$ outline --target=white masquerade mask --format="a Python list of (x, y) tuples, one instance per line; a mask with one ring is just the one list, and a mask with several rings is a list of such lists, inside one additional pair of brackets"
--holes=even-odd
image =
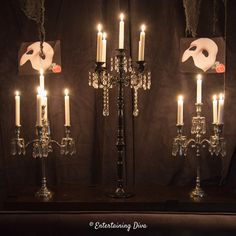
[(40, 56), (39, 57), (40, 51), (40, 42), (35, 42), (27, 47), (27, 51), (23, 54), (20, 60), (20, 66), (24, 65), (28, 60), (31, 62), (32, 67), (36, 70), (40, 71), (41, 68), (45, 71), (51, 66), (54, 53), (54, 51), (50, 44), (49, 44), (45, 42), (43, 44), (43, 51), (45, 55), (45, 59), (42, 60)]
[(184, 52), (182, 58), (182, 62), (184, 62), (190, 58), (192, 56), (195, 66), (201, 69), (205, 72), (213, 66), (216, 60), (216, 56), (218, 52), (218, 47), (216, 43), (212, 40), (208, 38), (199, 38), (191, 43), (190, 47)]

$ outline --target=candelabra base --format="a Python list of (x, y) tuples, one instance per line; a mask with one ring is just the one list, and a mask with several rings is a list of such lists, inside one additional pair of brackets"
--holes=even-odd
[(204, 198), (206, 195), (206, 194), (203, 189), (199, 186), (196, 186), (190, 193), (190, 197), (194, 199)]
[(35, 197), (42, 200), (47, 201), (51, 199), (53, 195), (54, 194), (50, 191), (48, 189), (46, 186), (43, 186), (39, 189), (40, 190), (35, 193)]
[(125, 188), (118, 188), (114, 191), (116, 192), (108, 193), (107, 195), (108, 197), (115, 198), (128, 198), (133, 196), (133, 194), (131, 193), (126, 192), (124, 189)]

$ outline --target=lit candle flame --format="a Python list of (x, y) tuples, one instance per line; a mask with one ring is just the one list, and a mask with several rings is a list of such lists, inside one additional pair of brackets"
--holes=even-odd
[(181, 95), (178, 96), (178, 101), (183, 101), (183, 96)]
[(224, 99), (224, 97), (223, 93), (220, 93), (219, 95), (219, 99), (222, 100)]
[(98, 24), (97, 28), (100, 33), (102, 29), (102, 25), (100, 24)]
[(103, 34), (103, 39), (106, 39), (107, 35), (107, 33), (105, 31)]
[(64, 92), (67, 97), (69, 93), (69, 90), (67, 89), (65, 89)]
[(141, 28), (142, 32), (144, 32), (146, 28), (147, 27), (143, 24), (142, 26), (141, 24)]
[(202, 79), (202, 75), (200, 74), (197, 75), (197, 80), (201, 80)]
[(15, 95), (18, 96), (19, 96), (19, 91), (15, 91)]
[(216, 101), (217, 99), (217, 95), (213, 95), (213, 100)]
[(122, 12), (120, 15), (120, 20), (123, 21), (124, 19), (124, 14)]

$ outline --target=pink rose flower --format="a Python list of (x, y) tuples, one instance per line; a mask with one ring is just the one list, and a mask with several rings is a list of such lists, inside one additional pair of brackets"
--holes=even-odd
[(54, 73), (60, 73), (61, 71), (61, 66), (60, 65), (56, 65), (52, 67), (53, 74)]
[(225, 71), (225, 65), (224, 64), (221, 64), (217, 65), (215, 69), (217, 73), (224, 73)]

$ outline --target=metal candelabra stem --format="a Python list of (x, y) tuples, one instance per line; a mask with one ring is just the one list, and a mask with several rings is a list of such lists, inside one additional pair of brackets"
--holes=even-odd
[(103, 67), (101, 62), (96, 62), (96, 67), (94, 72), (89, 72), (89, 85), (96, 89), (100, 88), (103, 89), (103, 115), (108, 117), (109, 113), (109, 91), (113, 86), (117, 86), (117, 102), (118, 116), (117, 139), (116, 144), (118, 156), (117, 159), (117, 185), (115, 191), (109, 194), (110, 197), (117, 198), (125, 198), (133, 195), (130, 193), (126, 192), (124, 184), (124, 167), (125, 153), (124, 153), (126, 144), (125, 141), (124, 110), (124, 86), (130, 86), (134, 91), (134, 108), (133, 115), (138, 117), (138, 89), (141, 88), (145, 89), (150, 89), (151, 83), (151, 73), (145, 69), (145, 62), (141, 61), (137, 62), (137, 67), (133, 68), (131, 59), (127, 60), (124, 49), (117, 49), (117, 55), (115, 58), (111, 58), (111, 71), (112, 72), (108, 73), (107, 68)]
[(200, 147), (197, 143), (196, 148), (196, 164), (197, 168), (196, 175), (196, 183), (195, 187), (190, 193), (191, 198), (196, 198), (200, 197), (201, 198), (205, 196), (205, 192), (202, 190), (201, 186), (200, 169), (201, 158), (200, 151)]
[(222, 157), (226, 156), (226, 150), (225, 148), (226, 144), (224, 139), (222, 136), (223, 124), (213, 124), (214, 133), (209, 140), (203, 137), (206, 132), (206, 124), (205, 117), (202, 116), (202, 103), (196, 103), (196, 116), (192, 118), (192, 122), (191, 133), (195, 137), (189, 139), (183, 135), (183, 124), (177, 124), (177, 136), (174, 138), (172, 151), (172, 155), (175, 156), (178, 154), (185, 156), (187, 156), (188, 147), (195, 148), (196, 158), (196, 184), (193, 190), (191, 191), (190, 196), (191, 198), (196, 199), (202, 198), (206, 195), (201, 186), (201, 180), (200, 176), (201, 172), (201, 149), (205, 147), (208, 143), (208, 149), (211, 155), (215, 154), (216, 156), (221, 155)]
[(123, 165), (125, 144), (124, 129), (124, 87), (123, 89), (124, 83), (124, 52), (120, 51), (120, 55), (118, 56), (119, 60), (119, 72), (118, 91), (117, 103), (118, 111), (118, 125), (117, 140), (116, 147), (117, 145), (118, 155), (118, 159), (117, 163), (118, 173), (117, 188), (116, 193), (117, 191), (119, 195), (124, 193), (123, 182), (124, 182), (123, 177)]
[(41, 188), (36, 192), (35, 197), (41, 199), (45, 200), (46, 201), (51, 199), (53, 194), (47, 187), (46, 169), (46, 162), (45, 164), (46, 160), (44, 156), (43, 158), (41, 158)]
[(124, 188), (124, 176), (123, 172), (124, 168), (124, 152), (126, 144), (125, 142), (124, 129), (124, 88), (125, 78), (124, 63), (124, 59), (125, 55), (124, 50), (119, 50), (118, 58), (118, 62), (119, 74), (117, 83), (118, 93), (117, 99), (118, 117), (118, 121), (117, 140), (116, 145), (118, 153), (117, 168), (117, 187), (114, 193), (109, 194), (109, 196), (117, 198), (127, 197), (131, 196), (131, 194), (126, 192)]
[(45, 201), (49, 200), (53, 196), (52, 192), (48, 190), (47, 186), (46, 169), (46, 165), (45, 163), (49, 153), (53, 151), (53, 143), (60, 147), (62, 156), (68, 154), (72, 155), (76, 153), (74, 139), (70, 137), (70, 126), (65, 126), (65, 137), (61, 139), (61, 144), (51, 138), (50, 134), (50, 130), (49, 121), (44, 119), (45, 110), (45, 106), (42, 106), (42, 126), (36, 125), (36, 139), (31, 140), (26, 145), (24, 139), (20, 135), (20, 126), (15, 126), (15, 131), (16, 137), (12, 139), (11, 145), (11, 151), (12, 155), (26, 155), (26, 149), (31, 145), (33, 146), (32, 157), (41, 159), (41, 172), (42, 176), (41, 183), (41, 188), (36, 192), (35, 197), (36, 197)]

